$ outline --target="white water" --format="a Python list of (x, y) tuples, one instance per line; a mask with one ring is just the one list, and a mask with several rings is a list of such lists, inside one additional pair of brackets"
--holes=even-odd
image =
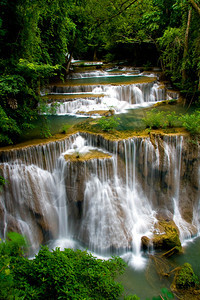
[[(17, 150), (6, 158), (6, 152), (3, 156), (6, 162), (0, 165), (4, 176), (9, 182), (0, 196), (1, 228), (0, 226), (1, 237), (5, 236), (7, 231), (16, 230), (26, 235), (30, 241), (35, 252), (39, 244), (48, 241), (52, 247), (86, 247), (99, 255), (108, 256), (111, 252), (121, 254), (134, 268), (142, 268), (146, 261), (141, 250), (141, 236), (151, 237), (154, 225), (157, 221), (157, 215), (161, 208), (168, 215), (172, 215), (174, 221), (179, 229), (182, 244), (191, 236), (191, 225), (185, 221), (181, 214), (180, 206), (182, 202), (180, 197), (183, 163), (183, 137), (167, 137), (162, 140), (155, 139), (153, 144), (150, 139), (131, 139), (120, 142), (108, 142), (86, 134), (83, 136), (75, 135), (64, 142), (57, 142), (50, 145), (36, 146), (29, 149)], [(98, 147), (99, 151), (109, 151), (111, 158), (95, 159), (79, 163), (73, 163), (64, 159), (64, 155), (78, 153), (82, 155)], [(198, 215), (200, 198), (198, 192), (194, 203), (193, 224), (199, 232), (200, 224)], [(164, 180), (167, 184), (167, 191), (163, 194), (162, 189), (157, 187), (159, 181), (162, 185)], [(29, 165), (27, 153), (33, 153), (35, 163)], [(77, 203), (81, 205), (81, 216), (77, 214)], [(200, 165), (197, 177), (200, 186)], [(160, 175), (165, 173), (167, 169), (167, 175), (161, 180)], [(42, 158), (43, 152), (46, 156), (44, 165)], [(159, 143), (163, 143), (163, 147), (159, 148)], [(12, 162), (12, 157), (18, 158)], [(160, 149), (164, 149), (164, 153), (162, 154)], [(159, 175), (160, 169), (163, 173)], [(44, 166), (47, 170), (42, 169)]]
[[(166, 90), (160, 87), (158, 83), (141, 83), (143, 84), (136, 83), (138, 84), (120, 85), (99, 85), (95, 86), (93, 85), (71, 86), (62, 86), (54, 87), (50, 94), (59, 95), (72, 95), (72, 99), (75, 94), (77, 98), (61, 102), (55, 114), (61, 115), (68, 114), (79, 114), (80, 111), (85, 113), (93, 111), (104, 110), (108, 110), (112, 108), (116, 113), (123, 113), (127, 111), (127, 109), (133, 109), (138, 107), (152, 105), (153, 103), (167, 99)], [(77, 97), (79, 94), (104, 95), (99, 97), (82, 99)]]

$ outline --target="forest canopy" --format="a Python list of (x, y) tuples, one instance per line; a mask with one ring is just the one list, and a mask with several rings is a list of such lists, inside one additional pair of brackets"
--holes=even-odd
[(148, 65), (161, 67), (167, 77), (175, 87), (179, 89), (189, 102), (199, 101), (200, 77), (200, 0), (197, 0), (87, 0), (0, 0), (0, 126), (1, 130), (0, 137), (0, 145), (15, 143), (18, 137), (24, 130), (33, 126), (33, 122), (39, 115), (38, 103), (41, 102), (40, 89), (55, 75), (64, 76), (69, 69), (72, 56), (76, 59), (102, 60), (106, 62), (120, 60), (127, 60), (129, 64), (136, 66)]

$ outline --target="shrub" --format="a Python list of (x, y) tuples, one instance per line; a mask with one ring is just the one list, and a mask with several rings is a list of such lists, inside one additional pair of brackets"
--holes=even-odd
[(98, 120), (98, 124), (103, 131), (110, 131), (114, 129), (119, 125), (119, 120), (121, 119), (114, 117), (116, 116), (106, 117), (103, 116), (102, 118)]
[(200, 110), (198, 110), (193, 113), (194, 114), (188, 114), (182, 115), (179, 119), (181, 122), (183, 127), (184, 127), (193, 135), (200, 134)]
[(20, 298), (21, 292), (18, 288), (15, 288), (15, 284), (13, 274), (13, 270), (14, 266), (12, 262), (12, 259), (18, 257), (22, 257), (22, 256), (27, 245), (25, 240), (20, 234), (11, 232), (7, 236), (7, 238), (4, 243), (1, 239), (0, 242), (0, 299), (22, 299), (24, 298)]
[(167, 126), (171, 128), (176, 126), (178, 116), (177, 118), (177, 116), (175, 112), (172, 112), (166, 115)]
[(125, 300), (140, 300), (140, 298), (136, 295), (127, 295), (129, 296), (125, 296), (124, 299)]
[(86, 251), (67, 249), (63, 251), (57, 248), (51, 252), (47, 246), (43, 246), (34, 259), (30, 260), (22, 255), (25, 243), (24, 238), (20, 235), (15, 233), (11, 233), (6, 241), (0, 243), (0, 299), (117, 299), (122, 295), (123, 289), (122, 285), (115, 281), (116, 276), (124, 271), (126, 264), (121, 258), (117, 257), (104, 261), (96, 258)]
[(164, 119), (164, 112), (160, 112), (155, 109), (150, 110), (152, 111), (147, 112), (145, 118), (142, 119), (145, 124), (146, 128), (156, 129), (166, 127), (166, 123)]

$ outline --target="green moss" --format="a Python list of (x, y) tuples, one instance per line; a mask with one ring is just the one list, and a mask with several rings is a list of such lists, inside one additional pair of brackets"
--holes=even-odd
[(193, 287), (195, 287), (198, 283), (199, 285), (198, 277), (195, 275), (193, 270), (190, 264), (189, 263), (185, 263), (179, 270), (175, 280), (176, 287), (179, 289), (187, 289)]
[(174, 222), (172, 221), (167, 221), (161, 220), (156, 224), (155, 229), (155, 231), (153, 239), (153, 243), (155, 248), (160, 248), (165, 250), (169, 250), (175, 247), (176, 247), (178, 251), (181, 251), (181, 243), (179, 237), (179, 233), (177, 228)]
[(107, 153), (101, 152), (97, 150), (92, 150), (88, 152), (83, 154), (78, 152), (70, 155), (70, 154), (65, 155), (64, 157), (67, 162), (68, 160), (72, 162), (81, 161), (86, 161), (94, 159), (107, 159), (113, 157)]

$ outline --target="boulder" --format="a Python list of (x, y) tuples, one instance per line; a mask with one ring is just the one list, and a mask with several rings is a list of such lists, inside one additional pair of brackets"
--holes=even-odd
[(181, 251), (181, 243), (179, 237), (179, 232), (177, 227), (173, 221), (171, 220), (160, 220), (155, 224), (152, 238), (149, 238), (145, 236), (141, 237), (142, 249), (146, 250), (151, 246), (153, 246), (155, 250), (156, 249), (169, 250), (175, 247), (177, 251)]

